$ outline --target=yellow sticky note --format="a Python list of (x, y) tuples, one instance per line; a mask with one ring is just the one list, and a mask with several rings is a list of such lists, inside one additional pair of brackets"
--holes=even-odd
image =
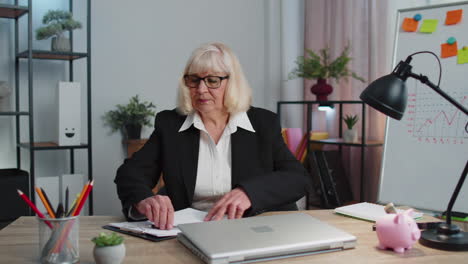
[(468, 63), (468, 49), (460, 49), (459, 51), (458, 49), (457, 63), (459, 64), (463, 64)]
[(436, 29), (438, 24), (438, 20), (436, 19), (424, 19), (422, 25), (420, 29), (420, 32), (425, 33), (432, 33), (437, 30)]

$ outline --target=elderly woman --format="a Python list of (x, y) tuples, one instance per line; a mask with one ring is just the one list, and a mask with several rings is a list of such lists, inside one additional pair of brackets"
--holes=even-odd
[[(305, 194), (306, 186), (305, 170), (290, 152), (283, 141), (277, 116), (272, 112), (251, 106), (251, 90), (236, 56), (226, 45), (219, 43), (208, 43), (196, 49), (188, 61), (179, 83), (178, 107), (174, 110), (168, 110), (158, 113), (155, 120), (155, 129), (147, 143), (118, 169), (115, 181), (119, 197), (123, 206), (123, 212), (128, 218), (136, 220), (147, 218), (161, 229), (170, 229), (173, 225), (174, 210), (180, 210), (188, 207), (208, 211), (205, 221), (222, 219), (226, 215), (230, 219), (253, 215), (270, 210), (297, 210), (295, 202)], [(165, 184), (164, 194), (153, 194), (152, 190), (162, 173)]]

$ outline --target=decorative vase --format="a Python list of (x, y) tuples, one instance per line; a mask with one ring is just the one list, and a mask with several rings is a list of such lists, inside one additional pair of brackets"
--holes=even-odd
[(343, 132), (343, 139), (345, 142), (356, 143), (358, 142), (358, 134), (356, 129), (348, 129)]
[(125, 132), (127, 139), (140, 139), (141, 137), (141, 131), (142, 127), (141, 125), (129, 124), (127, 125), (125, 125)]
[(99, 247), (95, 246), (93, 250), (93, 254), (96, 264), (118, 264), (122, 263), (126, 253), (126, 249), (123, 243), (118, 245), (112, 246)]
[(331, 85), (327, 84), (326, 79), (318, 79), (316, 84), (314, 84), (311, 88), (311, 93), (312, 93), (317, 96), (317, 101), (326, 101), (328, 100), (327, 96), (332, 93), (333, 89), (333, 88)]
[(71, 51), (70, 39), (67, 38), (62, 36), (57, 36), (59, 37), (54, 37), (52, 38), (51, 49), (52, 51), (67, 52)]

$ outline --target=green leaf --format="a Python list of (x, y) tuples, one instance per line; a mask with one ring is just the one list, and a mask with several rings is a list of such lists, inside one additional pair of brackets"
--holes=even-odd
[(36, 39), (39, 40), (46, 39), (53, 36), (58, 36), (62, 35), (64, 31), (67, 31), (81, 28), (82, 26), (80, 22), (74, 20), (71, 13), (66, 11), (60, 10), (50, 10), (43, 16), (42, 22), (45, 26), (41, 27), (36, 30)]
[(333, 60), (330, 57), (330, 52), (328, 47), (319, 50), (318, 54), (311, 50), (307, 49), (305, 50), (306, 56), (298, 56), (295, 62), (297, 66), (288, 74), (288, 79), (300, 78), (311, 79), (325, 79), (332, 78), (338, 81), (342, 78), (346, 78), (351, 77), (363, 82), (366, 81), (348, 68), (349, 62), (353, 59), (349, 56), (350, 48), (349, 43), (343, 50), (339, 56)]
[(109, 234), (102, 232), (98, 235), (98, 236), (91, 239), (92, 243), (93, 241), (97, 247), (113, 246), (118, 245), (123, 243), (124, 238), (116, 233), (114, 232), (113, 232)]
[(356, 123), (357, 123), (359, 119), (357, 115), (345, 115), (345, 117), (343, 119), (348, 128), (348, 129), (352, 129)]
[(149, 102), (140, 102), (138, 95), (137, 95), (130, 98), (128, 105), (116, 105), (116, 110), (111, 110), (105, 113), (103, 117), (105, 125), (109, 126), (112, 130), (114, 132), (121, 129), (126, 125), (132, 125), (151, 126), (151, 118), (155, 116), (155, 111), (151, 110), (157, 108), (153, 103)]

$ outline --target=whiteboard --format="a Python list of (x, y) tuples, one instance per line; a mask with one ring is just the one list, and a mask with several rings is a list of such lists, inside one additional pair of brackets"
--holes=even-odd
[[(468, 119), (464, 114), (453, 106), (427, 86), (409, 77), (407, 81), (408, 95), (407, 109), (401, 121), (387, 118), (386, 132), (378, 199), (382, 203), (392, 202), (396, 204), (407, 205), (417, 208), (440, 212), (445, 211), (468, 157), (468, 135), (465, 131), (464, 127)], [(455, 37), (457, 41), (458, 49), (468, 45), (468, 1), (459, 3), (398, 10), (393, 62), (393, 66), (397, 65), (400, 60), (405, 60), (407, 56), (415, 52), (426, 50), (431, 51), (441, 57), (441, 44), (446, 43), (448, 38)], [(467, 108), (468, 102), (468, 64), (457, 64), (457, 56), (445, 58), (440, 58), (442, 66), (442, 77), (440, 88)], [(435, 57), (429, 54), (420, 54), (413, 56), (412, 64), (414, 73), (427, 75), (433, 83), (437, 84), (439, 73), (438, 63)], [(464, 185), (453, 208), (454, 211), (468, 212), (468, 180)], [(416, 14), (422, 14), (422, 19), (419, 23), (417, 32), (406, 32), (402, 30), (402, 23), (405, 17), (411, 18)], [(445, 25), (445, 19), (447, 11), (462, 9), (463, 15), (461, 22), (455, 25)], [(419, 32), (423, 19), (438, 19), (438, 25), (436, 31), (430, 34)]]

